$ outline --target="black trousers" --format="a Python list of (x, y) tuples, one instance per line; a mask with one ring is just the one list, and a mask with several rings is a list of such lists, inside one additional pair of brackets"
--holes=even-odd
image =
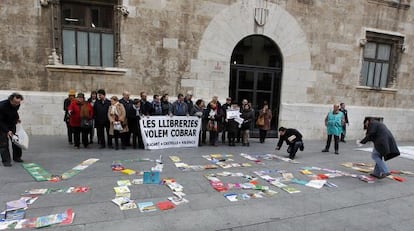
[[(11, 157), (9, 147), (9, 138), (7, 137), (7, 133), (0, 132), (0, 152), (3, 164), (4, 163), (11, 163)], [(22, 155), (22, 149), (13, 143), (12, 142), (13, 160), (17, 160), (21, 159)]]
[(80, 138), (82, 138), (82, 143), (84, 147), (87, 147), (89, 144), (89, 128), (73, 127), (74, 137), (74, 143), (75, 147), (79, 147), (80, 145)]
[(96, 124), (95, 126), (97, 130), (97, 134), (98, 140), (101, 146), (101, 147), (105, 147), (105, 132), (106, 130), (107, 142), (108, 146), (112, 146), (112, 138), (110, 134), (109, 136), (109, 122), (105, 124)]
[(325, 149), (328, 150), (329, 150), (332, 139), (332, 136), (334, 136), (334, 145), (335, 151), (338, 151), (339, 147), (339, 136), (333, 135), (328, 135), (327, 141)]
[(70, 122), (64, 122), (66, 123), (67, 131), (68, 142), (71, 143), (73, 142), (73, 138), (74, 134), (73, 130), (69, 123)]
[(263, 143), (265, 140), (267, 134), (267, 130), (265, 130), (259, 129), (259, 135), (260, 143)]
[(288, 153), (290, 158), (294, 158), (298, 150), (303, 144), (303, 142), (301, 141), (297, 141), (294, 143), (289, 145), (288, 149), (287, 150)]

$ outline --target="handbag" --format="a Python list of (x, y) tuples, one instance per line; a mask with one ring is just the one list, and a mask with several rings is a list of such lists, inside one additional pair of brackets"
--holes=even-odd
[(259, 126), (264, 126), (265, 125), (264, 116), (259, 116), (256, 122), (256, 125)]
[(118, 131), (122, 131), (123, 129), (123, 128), (120, 121), (114, 121), (113, 125), (114, 123), (114, 130)]
[(80, 127), (83, 128), (92, 128), (93, 123), (92, 122), (91, 120), (87, 119), (81, 119), (81, 123)]
[(13, 143), (22, 149), (27, 150), (29, 145), (29, 139), (28, 135), (25, 131), (20, 123), (16, 125), (16, 132), (14, 140), (13, 138), (12, 141)]

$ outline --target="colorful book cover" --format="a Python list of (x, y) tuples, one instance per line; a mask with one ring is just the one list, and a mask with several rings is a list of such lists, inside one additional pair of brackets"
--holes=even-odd
[(36, 228), (40, 228), (49, 226), (60, 223), (66, 219), (67, 214), (65, 213), (61, 213), (59, 214), (55, 214), (46, 216), (38, 217), (36, 220)]
[(131, 169), (124, 169), (120, 171), (122, 173), (126, 175), (131, 175), (136, 174), (136, 171)]
[(278, 181), (272, 181), (271, 184), (279, 188), (283, 188), (288, 186), (287, 185), (282, 183)]
[(328, 180), (310, 180), (306, 185), (306, 186), (311, 187), (318, 189), (320, 189), (324, 186), (327, 181)]
[(13, 210), (21, 209), (25, 209), (27, 208), (27, 204), (25, 199), (17, 199), (19, 200), (15, 200), (7, 202), (6, 203), (6, 211)]
[(312, 175), (313, 173), (307, 169), (303, 169), (305, 170), (301, 170), (300, 172), (305, 175)]
[(179, 192), (183, 191), (183, 186), (176, 182), (172, 182), (174, 183), (168, 183), (167, 185), (171, 190), (175, 192)]
[(23, 168), (37, 181), (47, 181), (52, 175), (39, 165), (34, 163), (26, 163), (22, 164)]
[(371, 176), (361, 175), (359, 175), (358, 178), (359, 179), (362, 181), (369, 183), (375, 183), (375, 178)]
[(176, 156), (169, 156), (169, 158), (173, 161), (171, 162), (178, 163), (176, 162), (181, 162), (181, 161), (180, 157)]
[(65, 192), (69, 189), (65, 187), (63, 188), (49, 188), (47, 193), (49, 194), (60, 193), (61, 193)]
[(130, 197), (130, 191), (128, 187), (126, 186), (120, 186), (118, 187), (114, 187), (114, 192), (115, 190), (116, 197)]
[(143, 179), (144, 184), (159, 184), (160, 182), (160, 176), (159, 172), (144, 172)]
[(62, 180), (65, 180), (70, 178), (80, 173), (80, 170), (70, 169), (72, 170), (69, 170), (65, 172), (61, 175)]
[(122, 206), (123, 204), (130, 203), (132, 200), (127, 197), (117, 197), (113, 199), (112, 198), (112, 202), (119, 206)]
[(136, 203), (132, 201), (133, 202), (126, 203), (120, 206), (120, 210), (126, 210), (135, 209), (137, 208), (137, 204)]
[(129, 180), (118, 180), (117, 183), (118, 186), (131, 186), (131, 181)]
[(112, 171), (121, 171), (125, 169), (125, 167), (121, 164), (123, 163), (113, 162), (111, 165), (111, 166)]
[(38, 198), (38, 196), (24, 196), (19, 199), (21, 200), (25, 200), (27, 205), (30, 205), (34, 203)]
[(224, 194), (224, 197), (230, 201), (233, 202), (240, 200), (238, 198), (238, 194), (236, 193), (228, 193)]
[(17, 220), (24, 219), (25, 215), (25, 209), (16, 209), (12, 210), (6, 210), (5, 217), (6, 222), (8, 220)]
[(149, 212), (156, 211), (156, 207), (153, 202), (142, 202), (137, 204), (140, 211), (143, 212)]
[(48, 191), (48, 189), (44, 188), (42, 189), (34, 189), (26, 190), (24, 193), (24, 195), (42, 195), (47, 193)]
[(78, 186), (74, 187), (69, 187), (66, 191), (66, 193), (81, 193), (88, 192), (90, 188), (86, 186)]
[(295, 178), (290, 180), (292, 181), (290, 182), (295, 183), (301, 185), (305, 185), (309, 182), (305, 180), (302, 180)]
[(119, 206), (120, 210), (124, 210), (135, 209), (137, 208), (137, 206), (133, 200), (131, 200), (127, 197), (119, 197), (112, 199), (112, 202)]
[(143, 179), (142, 178), (140, 179), (134, 179), (132, 180), (132, 184), (143, 184)]
[(291, 194), (293, 193), (297, 193), (301, 192), (301, 191), (293, 187), (289, 186), (285, 187), (282, 188), (282, 189), (287, 192)]
[(187, 199), (175, 196), (173, 197), (168, 197), (167, 199), (176, 205), (179, 205), (190, 202)]
[(269, 197), (271, 197), (277, 194), (279, 192), (272, 190), (268, 189), (270, 190), (265, 190), (264, 189), (263, 194)]
[(165, 210), (174, 209), (175, 207), (175, 205), (170, 201), (162, 201), (157, 203), (156, 202), (156, 206), (161, 210)]

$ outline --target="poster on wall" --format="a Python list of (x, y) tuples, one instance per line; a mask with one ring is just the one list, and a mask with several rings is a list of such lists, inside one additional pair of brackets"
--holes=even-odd
[(146, 149), (161, 149), (179, 147), (198, 147), (199, 132), (201, 127), (201, 119), (195, 116), (150, 116), (148, 117), (142, 117), (140, 121), (140, 126), (143, 142)]

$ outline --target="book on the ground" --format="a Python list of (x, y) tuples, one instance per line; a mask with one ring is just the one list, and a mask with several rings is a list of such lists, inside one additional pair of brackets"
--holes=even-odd
[(149, 212), (156, 211), (156, 207), (153, 202), (142, 202), (137, 204), (140, 211), (143, 212)]
[(131, 169), (124, 169), (120, 171), (122, 173), (126, 175), (131, 175), (136, 174), (136, 171)]
[(225, 196), (224, 197), (230, 201), (234, 202), (239, 200), (238, 198), (238, 194), (236, 193), (227, 193), (223, 195)]
[(143, 184), (143, 179), (142, 178), (140, 179), (133, 179), (131, 183), (134, 184)]
[(305, 185), (309, 182), (305, 180), (302, 180), (295, 178), (290, 180), (292, 181), (290, 182), (295, 183), (301, 185)]
[(287, 185), (282, 183), (279, 181), (272, 181), (271, 184), (279, 188), (287, 187)]
[(69, 187), (66, 191), (66, 193), (80, 193), (87, 192), (89, 191), (89, 187), (85, 186), (77, 186), (75, 187)]
[(282, 189), (287, 192), (291, 194), (294, 193), (298, 193), (301, 191), (293, 187), (289, 186), (286, 187), (283, 187)]
[(175, 204), (176, 205), (185, 204), (183, 203), (187, 203), (190, 202), (186, 199), (181, 197), (174, 196), (172, 197), (168, 197), (168, 200)]
[(167, 183), (167, 185), (171, 190), (175, 192), (179, 192), (183, 191), (183, 186), (176, 182), (171, 182), (173, 183)]
[(46, 188), (42, 188), (44, 189), (33, 189), (27, 190), (22, 194), (27, 195), (42, 195), (47, 193), (48, 191), (48, 189)]
[(36, 220), (36, 226), (34, 227), (39, 228), (46, 227), (51, 225), (61, 223), (62, 221), (66, 219), (66, 213), (63, 213), (59, 214), (55, 214), (46, 216), (38, 217)]
[(146, 184), (159, 184), (160, 182), (160, 173), (158, 172), (144, 172), (143, 179), (143, 183)]
[(316, 188), (316, 189), (320, 189), (326, 184), (327, 180), (310, 180), (306, 185), (306, 186)]
[(359, 175), (358, 178), (359, 179), (362, 181), (369, 183), (375, 183), (375, 178), (371, 176), (363, 175)]
[(128, 187), (126, 186), (117, 186), (119, 187), (114, 187), (115, 195), (117, 197), (130, 197), (130, 191)]
[(172, 162), (176, 163), (181, 161), (180, 157), (176, 156), (169, 156), (169, 157), (172, 161)]
[(131, 181), (129, 180), (118, 180), (117, 183), (118, 186), (131, 186)]
[(30, 205), (34, 203), (38, 198), (38, 196), (24, 196), (19, 199), (21, 200), (25, 200), (27, 205)]
[(19, 200), (15, 200), (7, 202), (6, 203), (6, 211), (13, 210), (21, 209), (25, 209), (27, 208), (27, 204), (25, 199), (17, 199)]
[(112, 203), (113, 202), (117, 205), (118, 205), (121, 210), (126, 210), (133, 209), (137, 208), (137, 207), (136, 203), (132, 200), (131, 200), (127, 197), (118, 197), (113, 199), (112, 198)]
[(167, 210), (175, 208), (175, 205), (170, 201), (160, 201), (162, 202), (157, 202), (156, 205), (160, 210)]

